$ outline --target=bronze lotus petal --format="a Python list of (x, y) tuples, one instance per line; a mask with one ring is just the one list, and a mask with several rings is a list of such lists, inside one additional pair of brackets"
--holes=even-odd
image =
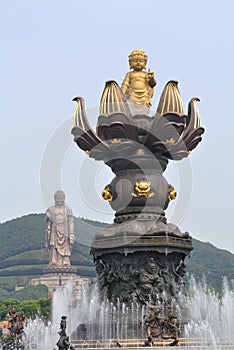
[(100, 114), (103, 115), (109, 115), (116, 112), (124, 113), (126, 115), (130, 115), (130, 111), (127, 102), (126, 98), (118, 84), (114, 80), (110, 80), (105, 83), (105, 87), (101, 98), (100, 105)]
[(167, 113), (171, 112), (179, 114), (184, 114), (184, 110), (182, 101), (178, 87), (178, 81), (174, 80), (170, 80), (166, 85), (161, 95), (157, 110), (156, 115), (163, 115)]
[(129, 116), (128, 118), (125, 114), (121, 113), (114, 113), (108, 116), (102, 115), (98, 117), (97, 132), (98, 136), (103, 140), (119, 139), (123, 138), (124, 139), (128, 139), (137, 141), (138, 136), (137, 131), (137, 127), (133, 125), (133, 122)]
[(184, 129), (184, 125), (186, 120), (186, 115), (181, 115), (174, 113), (168, 113), (162, 116), (157, 115), (154, 117), (151, 129), (147, 134), (146, 141), (145, 139), (144, 145), (154, 153), (167, 152), (171, 145), (176, 143)]
[(188, 108), (188, 115), (185, 128), (183, 132), (180, 136), (176, 143), (172, 144), (170, 148), (170, 152), (165, 155), (170, 159), (179, 160), (183, 158), (188, 156), (191, 151), (195, 148), (202, 139), (201, 135), (204, 133), (204, 128), (200, 126), (200, 117), (199, 112), (195, 103), (200, 100), (197, 98), (193, 98), (190, 102)]

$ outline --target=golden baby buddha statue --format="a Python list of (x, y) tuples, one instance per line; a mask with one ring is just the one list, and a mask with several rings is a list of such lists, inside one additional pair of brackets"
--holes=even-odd
[(151, 105), (151, 99), (153, 95), (154, 89), (157, 83), (154, 77), (154, 73), (149, 70), (147, 72), (145, 71), (148, 57), (144, 51), (137, 49), (130, 53), (129, 57), (129, 61), (130, 69), (134, 70), (127, 73), (124, 79), (121, 87), (122, 91), (132, 106), (135, 112), (139, 112), (149, 109)]

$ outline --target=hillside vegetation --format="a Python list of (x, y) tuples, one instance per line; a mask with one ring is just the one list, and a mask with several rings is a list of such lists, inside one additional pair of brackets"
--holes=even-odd
[[(0, 224), (0, 239), (2, 248), (0, 251), (0, 297), (6, 292), (12, 292), (17, 284), (27, 284), (30, 279), (42, 274), (42, 269), (47, 266), (49, 261), (48, 253), (44, 247), (44, 214), (31, 214)], [(234, 255), (227, 251), (216, 248), (211, 244), (198, 241), (194, 239), (193, 242), (194, 249), (190, 258), (186, 260), (187, 272), (198, 280), (202, 278), (203, 274), (206, 276), (207, 284), (217, 290), (221, 290), (223, 277), (226, 276), (230, 280), (234, 278)], [(80, 218), (75, 218), (75, 229), (76, 241), (73, 247), (71, 261), (72, 265), (76, 266), (79, 275), (87, 277), (95, 277), (95, 271), (93, 261), (89, 253), (93, 235), (102, 229), (107, 224)]]
[(222, 290), (224, 276), (225, 278), (226, 276), (229, 281), (234, 280), (234, 254), (233, 254), (226, 250), (219, 249), (210, 243), (208, 242), (203, 242), (193, 239), (193, 245), (194, 249), (191, 253), (190, 259), (186, 259), (187, 271), (189, 274), (194, 276), (197, 281), (202, 280), (204, 277), (208, 286), (212, 287), (221, 292)]

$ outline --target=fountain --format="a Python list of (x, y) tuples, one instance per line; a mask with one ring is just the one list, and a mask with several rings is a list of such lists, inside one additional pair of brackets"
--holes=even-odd
[(169, 160), (177, 161), (189, 156), (191, 152), (198, 144), (204, 131), (200, 124), (200, 118), (196, 103), (198, 99), (194, 98), (190, 101), (187, 115), (185, 115), (177, 81), (171, 81), (167, 83), (162, 93), (156, 113), (151, 118), (148, 114), (154, 87), (156, 83), (153, 72), (146, 72), (147, 55), (141, 50), (134, 50), (129, 56), (130, 67), (134, 70), (126, 74), (121, 89), (115, 81), (107, 81), (100, 103), (100, 112), (95, 133), (90, 126), (86, 114), (83, 98), (79, 97), (75, 98), (77, 105), (72, 132), (76, 144), (92, 158), (98, 161), (103, 161), (113, 172), (115, 176), (111, 183), (106, 185), (102, 192), (103, 198), (108, 201), (115, 214), (114, 222), (94, 236), (91, 249), (97, 273), (99, 294), (102, 301), (106, 299), (116, 307), (120, 304), (124, 304), (128, 309), (134, 304), (147, 307), (163, 305), (163, 312), (170, 308), (176, 312), (176, 308), (180, 306), (180, 296), (183, 292), (184, 282), (183, 278), (186, 266), (184, 262), (192, 249), (192, 239), (188, 232), (182, 233), (176, 225), (167, 222), (165, 212), (170, 202), (176, 198), (176, 191), (173, 185), (169, 184), (163, 174), (167, 167)]
[(189, 321), (185, 328), (185, 333), (189, 345), (189, 339), (194, 339), (192, 338), (200, 339), (200, 343), (206, 346), (210, 345), (216, 348), (226, 345), (234, 344), (233, 322), (234, 312), (234, 303), (233, 282), (230, 286), (225, 278), (223, 284), (222, 298), (213, 291), (209, 290), (204, 282), (203, 284), (197, 284), (195, 280), (191, 278), (190, 285), (190, 295), (187, 299), (187, 307), (189, 311)]
[[(192, 282), (187, 296), (184, 290), (185, 260), (192, 250), (192, 239), (188, 232), (182, 233), (176, 225), (167, 222), (165, 211), (172, 200), (176, 199), (176, 191), (173, 185), (169, 184), (163, 174), (167, 167), (169, 160), (177, 161), (189, 156), (191, 152), (198, 144), (204, 131), (200, 124), (200, 116), (196, 106), (197, 98), (193, 98), (189, 103), (187, 116), (185, 115), (177, 81), (169, 81), (163, 90), (156, 113), (152, 117), (148, 115), (156, 80), (153, 72), (146, 72), (147, 55), (141, 50), (134, 50), (129, 56), (130, 68), (134, 70), (126, 74), (121, 89), (115, 81), (107, 81), (102, 97), (96, 132), (91, 128), (86, 115), (83, 98), (77, 96), (74, 100), (77, 104), (72, 132), (75, 142), (88, 156), (109, 166), (115, 175), (111, 183), (106, 185), (102, 192), (103, 199), (108, 201), (115, 214), (114, 222), (94, 236), (91, 249), (97, 273), (97, 284), (94, 290), (83, 293), (82, 302), (72, 300), (72, 282), (65, 288), (60, 287), (54, 294), (53, 321), (43, 333), (56, 344), (55, 324), (63, 315), (67, 316), (67, 331), (70, 336), (72, 345), (78, 348), (134, 347), (159, 345), (212, 346), (217, 349), (220, 344), (233, 344), (233, 336), (229, 325), (234, 317), (233, 307), (234, 296), (225, 285), (223, 299), (210, 294)], [(52, 349), (50, 344), (37, 338), (34, 333), (34, 341), (39, 349)], [(33, 320), (25, 331), (28, 338), (32, 334)]]
[[(122, 347), (139, 347), (144, 346), (147, 339), (147, 333), (144, 322), (144, 317), (147, 313), (147, 307), (143, 306), (135, 305), (131, 308), (124, 304), (120, 304), (115, 306), (107, 300), (100, 301), (98, 293), (97, 286), (95, 286), (91, 289), (84, 289), (83, 292), (82, 302), (70, 302), (73, 298), (75, 285), (70, 280), (65, 287), (58, 288), (55, 293), (53, 299), (53, 315), (52, 322), (47, 325), (39, 318), (29, 321), (25, 331), (25, 341), (29, 349), (52, 350), (55, 346), (58, 340), (58, 328), (61, 317), (66, 313), (67, 317), (67, 334), (70, 335), (70, 342), (76, 348), (103, 348), (118, 347), (118, 343)], [(192, 277), (190, 284), (188, 294), (182, 296), (184, 308), (181, 310), (176, 309), (178, 314), (183, 314), (184, 309), (188, 310), (185, 322), (183, 336), (179, 338), (179, 344), (190, 349), (225, 349), (233, 349), (234, 339), (233, 331), (234, 307), (234, 300), (233, 285), (229, 286), (226, 280), (223, 284), (223, 296), (221, 297), (213, 292), (209, 291), (205, 284), (197, 284)], [(154, 339), (155, 346), (164, 346), (168, 345), (173, 341), (170, 339)], [(97, 331), (94, 328), (93, 319), (97, 320), (99, 327)], [(77, 331), (81, 332), (85, 327), (85, 337), (81, 338)], [(135, 333), (129, 334), (129, 329), (135, 329)], [(130, 322), (126, 322), (127, 316)], [(110, 322), (112, 318), (116, 322)], [(135, 334), (138, 337), (133, 339)], [(162, 311), (159, 315), (163, 316)], [(141, 322), (137, 322), (140, 318)]]

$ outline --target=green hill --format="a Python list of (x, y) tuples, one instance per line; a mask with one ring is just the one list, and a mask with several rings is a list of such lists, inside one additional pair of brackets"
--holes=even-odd
[[(42, 269), (48, 265), (49, 259), (48, 253), (44, 246), (44, 214), (30, 214), (20, 218), (14, 219), (4, 223), (0, 224), (0, 239), (2, 248), (0, 251), (0, 297), (1, 295), (1, 289), (9, 292), (14, 290), (16, 284), (27, 284), (30, 279), (42, 274)], [(80, 218), (75, 218), (75, 227), (76, 241), (73, 247), (71, 262), (77, 269), (79, 275), (87, 277), (95, 277), (95, 270), (90, 253), (90, 247), (93, 235), (107, 224)]]
[(226, 276), (229, 281), (234, 280), (234, 254), (233, 254), (226, 250), (216, 248), (215, 246), (208, 242), (203, 242), (193, 239), (193, 245), (194, 249), (191, 253), (190, 259), (186, 259), (187, 271), (189, 274), (194, 276), (197, 281), (202, 280), (204, 276), (208, 286), (212, 287), (221, 292), (224, 277)]
[[(49, 257), (44, 245), (44, 214), (31, 214), (0, 224), (0, 239), (2, 248), (0, 251), (0, 296), (6, 292), (12, 292), (17, 284), (27, 284), (30, 279), (42, 274), (42, 269), (48, 265)], [(194, 239), (193, 242), (194, 249), (190, 258), (186, 260), (187, 268), (187, 272), (192, 275), (197, 279), (201, 279), (203, 274), (206, 276), (207, 284), (216, 289), (221, 290), (222, 280), (225, 275), (229, 280), (234, 278), (234, 255), (227, 251), (216, 248), (211, 244), (198, 241)], [(95, 271), (93, 261), (89, 253), (93, 235), (102, 229), (107, 224), (80, 218), (75, 218), (75, 227), (76, 241), (73, 247), (71, 261), (72, 265), (77, 267), (79, 275), (87, 277), (95, 277)]]

